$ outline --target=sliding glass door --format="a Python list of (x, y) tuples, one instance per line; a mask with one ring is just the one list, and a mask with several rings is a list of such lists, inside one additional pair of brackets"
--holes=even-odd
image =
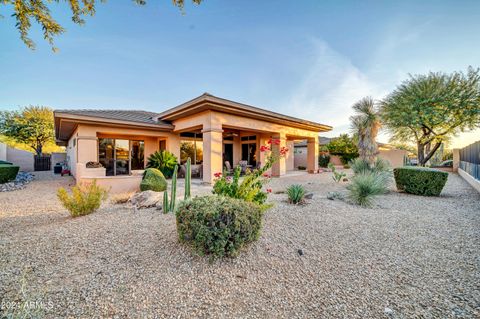
[(116, 139), (115, 142), (115, 152), (116, 156), (115, 161), (115, 175), (128, 175), (130, 171), (130, 154), (129, 150), (130, 148), (129, 144), (129, 140)]
[(133, 141), (124, 139), (100, 138), (99, 141), (99, 161), (106, 169), (106, 176), (123, 175), (129, 175), (132, 170), (140, 170), (144, 169), (144, 141), (137, 140)]

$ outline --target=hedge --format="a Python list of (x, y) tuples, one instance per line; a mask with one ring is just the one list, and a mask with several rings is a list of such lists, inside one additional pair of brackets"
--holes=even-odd
[(4, 164), (13, 165), (13, 163), (7, 161), (1, 160), (0, 159), (0, 164)]
[(400, 191), (404, 191), (412, 194), (428, 196), (439, 196), (446, 183), (449, 173), (438, 170), (421, 167), (415, 167), (405, 166), (405, 167), (394, 168), (394, 176), (397, 188)]
[(0, 184), (5, 183), (11, 181), (15, 179), (19, 170), (19, 166), (17, 166), (9, 164), (0, 164)]
[(254, 203), (234, 198), (214, 195), (210, 196), (196, 197), (192, 199), (181, 202), (176, 212), (177, 228), (180, 241), (191, 244), (195, 251), (201, 255), (209, 255), (213, 258), (220, 257), (232, 257), (237, 255), (242, 247), (246, 244), (254, 241), (259, 238), (262, 225), (262, 218), (263, 214), (260, 206)]
[(164, 176), (161, 171), (155, 168), (147, 168), (145, 171), (143, 178), (141, 182), (140, 187), (141, 191), (151, 190), (157, 192), (161, 192), (166, 190), (168, 185), (166, 180)]

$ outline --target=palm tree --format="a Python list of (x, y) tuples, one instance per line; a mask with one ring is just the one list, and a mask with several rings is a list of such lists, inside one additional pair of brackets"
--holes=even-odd
[(370, 97), (366, 97), (356, 102), (352, 107), (356, 114), (350, 117), (352, 124), (352, 128), (358, 136), (358, 147), (360, 158), (368, 162), (370, 166), (374, 165), (378, 151), (378, 147), (376, 142), (376, 138), (381, 125), (379, 114), (378, 114), (374, 100)]

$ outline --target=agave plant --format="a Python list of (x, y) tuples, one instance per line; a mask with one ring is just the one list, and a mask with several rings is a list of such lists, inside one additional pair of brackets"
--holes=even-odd
[(171, 153), (165, 150), (161, 151), (158, 151), (150, 155), (147, 161), (147, 168), (155, 168), (161, 171), (166, 178), (171, 178), (173, 174), (175, 165), (177, 164), (177, 158)]
[(366, 161), (370, 165), (374, 165), (378, 151), (378, 146), (376, 142), (376, 137), (381, 126), (380, 117), (376, 109), (374, 100), (370, 97), (365, 97), (353, 105), (353, 108), (356, 114), (350, 118), (352, 123), (352, 127), (356, 134), (358, 134), (358, 147), (360, 158)]

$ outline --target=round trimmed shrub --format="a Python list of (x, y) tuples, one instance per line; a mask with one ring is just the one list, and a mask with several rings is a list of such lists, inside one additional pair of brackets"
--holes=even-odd
[(160, 170), (153, 168), (147, 168), (145, 171), (142, 181), (140, 185), (140, 190), (142, 191), (151, 190), (157, 192), (161, 192), (166, 190), (167, 188), (167, 182), (164, 176)]
[(259, 238), (262, 226), (262, 220), (263, 212), (260, 206), (254, 203), (238, 199), (222, 196), (215, 195), (211, 196), (196, 197), (192, 199), (181, 202), (176, 212), (177, 229), (180, 241), (191, 244), (195, 251), (201, 255), (209, 255), (213, 258), (222, 257), (232, 257), (238, 255), (240, 249), (246, 244), (254, 241)]
[(9, 182), (10, 181), (15, 180), (16, 177), (19, 170), (19, 166), (17, 166), (9, 164), (0, 164), (0, 184)]
[(400, 191), (404, 191), (412, 194), (428, 196), (439, 196), (446, 183), (449, 173), (438, 170), (421, 167), (415, 167), (405, 166), (405, 167), (394, 168), (394, 176), (397, 188)]

